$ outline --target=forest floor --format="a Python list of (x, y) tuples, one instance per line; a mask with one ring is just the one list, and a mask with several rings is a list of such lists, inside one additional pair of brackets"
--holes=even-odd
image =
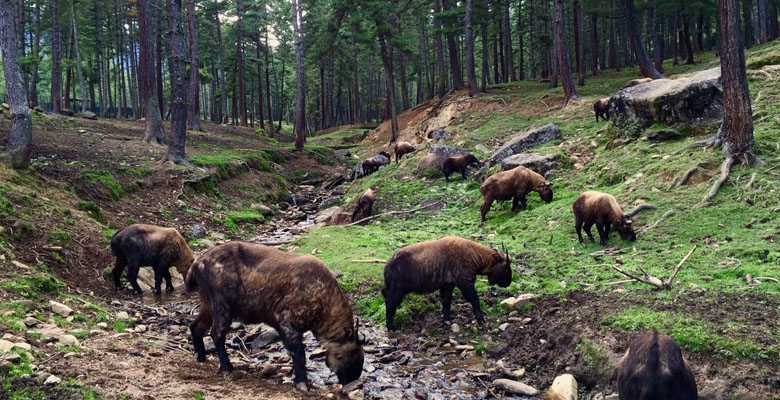
[[(186, 328), (197, 306), (197, 298), (179, 290), (159, 298), (114, 291), (106, 276), (113, 263), (107, 241), (116, 230), (135, 221), (179, 228), (197, 253), (231, 239), (250, 240), (316, 256), (332, 269), (354, 301), (368, 346), (363, 389), (368, 398), (469, 398), (502, 395), (489, 385), (500, 374), (495, 362), (526, 371), (522, 381), (544, 390), (559, 373), (572, 372), (580, 383), (581, 398), (602, 398), (614, 392), (617, 361), (636, 332), (655, 326), (676, 339), (694, 368), (702, 399), (775, 398), (780, 388), (780, 285), (768, 278), (780, 278), (780, 205), (777, 115), (780, 111), (780, 85), (761, 74), (751, 75), (757, 152), (769, 166), (748, 169), (737, 167), (710, 206), (697, 206), (719, 169), (721, 151), (686, 148), (715, 128), (686, 131), (684, 139), (656, 144), (615, 132), (608, 123), (593, 121), (591, 103), (616, 91), (635, 71), (626, 70), (592, 78), (579, 90), (581, 97), (563, 110), (561, 91), (536, 82), (494, 86), (478, 100), (453, 92), (440, 105), (436, 100), (401, 114), (402, 139), (422, 143), (433, 126), (453, 134), (452, 144), (468, 149), (483, 159), (514, 135), (553, 121), (563, 131), (563, 139), (534, 148), (535, 152), (560, 154), (562, 167), (552, 174), (555, 201), (545, 205), (532, 193), (528, 210), (512, 215), (507, 204), (494, 204), (484, 225), (479, 226), (479, 182), (472, 180), (447, 183), (439, 177), (417, 177), (415, 167), (424, 150), (365, 178), (331, 189), (323, 188), (351, 166), (335, 157), (332, 149), (348, 149), (362, 157), (388, 147), (386, 123), (371, 131), (353, 126), (311, 138), (305, 152), (294, 152), (288, 142), (256, 134), (252, 129), (205, 124), (205, 132), (189, 132), (187, 153), (192, 166), (161, 164), (166, 148), (141, 144), (142, 123), (134, 121), (90, 120), (34, 115), (33, 167), (26, 172), (0, 168), (0, 346), (19, 344), (0, 357), (0, 399), (216, 399), (309, 397), (292, 390), (289, 358), (278, 343), (265, 342), (266, 328), (238, 325), (229, 340), (238, 371), (226, 377), (218, 373), (215, 357), (200, 365), (191, 352)], [(490, 287), (480, 279), (478, 289), (488, 321), (485, 330), (476, 326), (469, 306), (456, 294), (452, 312), (456, 326), (441, 323), (438, 295), (409, 296), (396, 316), (401, 332), (387, 335), (383, 330), (384, 306), (381, 293), (383, 263), (401, 246), (453, 233), (491, 245), (506, 244), (513, 258), (514, 282), (506, 289)], [(599, 257), (600, 245), (575, 241), (570, 202), (587, 188), (614, 193), (625, 209), (646, 201), (659, 207), (639, 215), (638, 225), (648, 227), (670, 209), (673, 213), (630, 244), (612, 236), (610, 254)], [(348, 207), (367, 186), (377, 191), (374, 213), (411, 209), (438, 199), (444, 207), (393, 217), (383, 217), (360, 227), (322, 226), (318, 209), (342, 204)], [(683, 266), (671, 291), (654, 291), (646, 285), (625, 282), (609, 265), (666, 277), (695, 244), (698, 248)], [(319, 345), (307, 335), (310, 375), (317, 396), (344, 397), (322, 360)], [(667, 77), (717, 66), (713, 54), (704, 54), (691, 66), (667, 64)], [(500, 300), (525, 292), (536, 297), (519, 310), (502, 310)], [(755, 66), (780, 47), (774, 44), (752, 48), (747, 61)], [(694, 165), (701, 166), (686, 187), (671, 188), (673, 181)], [(67, 304), (72, 312), (53, 312), (49, 300)], [(0, 118), (0, 131), (7, 133), (10, 121)], [(607, 146), (616, 139), (625, 139), (621, 146)]]

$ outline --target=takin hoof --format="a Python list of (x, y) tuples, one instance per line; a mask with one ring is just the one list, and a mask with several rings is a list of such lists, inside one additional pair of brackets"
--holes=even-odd
[(168, 292), (172, 292), (174, 291), (174, 287), (172, 286), (168, 287), (166, 287), (166, 291)]
[(308, 386), (306, 382), (299, 382), (295, 384), (295, 388), (300, 391), (307, 392), (308, 390)]
[(205, 353), (203, 354), (198, 354), (196, 357), (197, 362), (204, 362), (206, 361), (206, 357)]

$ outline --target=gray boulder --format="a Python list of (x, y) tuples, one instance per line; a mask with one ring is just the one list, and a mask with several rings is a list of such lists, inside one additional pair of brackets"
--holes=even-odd
[(98, 119), (96, 114), (90, 111), (83, 111), (82, 113), (81, 111), (78, 115), (83, 118), (92, 120), (96, 120)]
[[(365, 160), (362, 160), (355, 165), (352, 172), (352, 178), (353, 180), (370, 174), (374, 172), (378, 169), (386, 165), (390, 164), (390, 158), (380, 154), (377, 154)], [(369, 167), (364, 167), (364, 163), (369, 160), (378, 165), (378, 168), (374, 169)]]
[(625, 127), (634, 125), (644, 130), (657, 122), (662, 122), (669, 126), (680, 125), (691, 126), (717, 123), (722, 119), (723, 99), (723, 91), (720, 79), (720, 66), (709, 70), (702, 71), (690, 77), (678, 79), (660, 79), (621, 90), (611, 97), (608, 104), (608, 112), (618, 126)]
[(645, 134), (644, 138), (652, 142), (657, 142), (683, 139), (683, 135), (678, 131), (674, 129), (658, 129), (656, 130), (649, 131)]
[(417, 173), (424, 176), (439, 173), (442, 165), (446, 159), (455, 155), (464, 154), (469, 153), (465, 150), (452, 146), (440, 144), (432, 144), (428, 149), (428, 153), (419, 160), (417, 167)]
[(428, 134), (428, 137), (433, 140), (439, 142), (451, 139), (451, 134), (446, 131), (443, 129), (435, 129)]
[(560, 167), (558, 154), (551, 154), (543, 155), (536, 153), (520, 153), (509, 156), (501, 161), (502, 170), (508, 170), (519, 166), (523, 166), (532, 170), (544, 176), (549, 171)]
[(191, 238), (196, 239), (200, 239), (205, 237), (207, 232), (205, 227), (199, 224), (197, 224), (190, 227), (189, 234)]
[(560, 129), (555, 125), (551, 123), (539, 128), (527, 131), (509, 141), (492, 155), (489, 160), (489, 165), (494, 165), (499, 162), (512, 155), (520, 153), (525, 150), (553, 140), (563, 138)]
[(352, 156), (350, 150), (346, 149), (339, 149), (334, 151), (334, 155), (342, 159), (347, 159)]

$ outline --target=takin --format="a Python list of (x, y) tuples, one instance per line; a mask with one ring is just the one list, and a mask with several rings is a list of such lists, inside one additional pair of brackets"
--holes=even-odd
[(631, 343), (620, 363), (618, 371), (618, 392), (620, 400), (696, 400), (698, 396), (695, 378), (677, 343), (669, 336), (652, 329), (636, 337)]
[(470, 154), (463, 154), (450, 157), (445, 160), (442, 165), (442, 171), (447, 182), (449, 182), (449, 176), (454, 172), (459, 172), (462, 176), (463, 180), (467, 180), (467, 168), (471, 165), (479, 166), (480, 164), (479, 160), (474, 155)]
[(518, 201), (522, 206), (522, 210), (526, 209), (526, 195), (532, 191), (536, 191), (540, 195), (541, 199), (547, 203), (551, 203), (553, 196), (553, 192), (551, 183), (547, 182), (543, 176), (525, 167), (519, 166), (510, 170), (499, 172), (490, 176), (484, 181), (480, 187), (480, 191), (483, 195), (484, 201), (481, 207), (481, 223), (485, 222), (486, 215), (490, 208), (494, 200), (503, 201), (507, 201), (511, 199), (513, 201), (512, 212), (516, 212), (518, 208)]
[(394, 150), (396, 159), (396, 163), (399, 163), (401, 158), (405, 155), (417, 151), (414, 145), (408, 142), (402, 141), (403, 142), (398, 142), (395, 146)]
[(138, 284), (137, 277), (141, 266), (149, 266), (153, 268), (155, 280), (154, 294), (161, 294), (161, 284), (164, 277), (166, 284), (166, 291), (174, 291), (169, 269), (172, 265), (185, 277), (194, 259), (193, 254), (181, 234), (175, 229), (143, 224), (132, 224), (114, 234), (110, 241), (111, 254), (117, 258), (112, 272), (116, 291), (123, 288), (120, 279), (123, 270), (127, 267), (127, 279), (136, 293), (140, 295), (144, 293)]
[[(363, 173), (363, 177), (377, 171), (381, 166), (386, 165), (375, 158), (377, 156), (373, 156), (362, 161)], [(392, 160), (390, 154), (384, 151), (380, 151), (377, 155), (385, 156), (388, 160)]]
[(351, 218), (351, 222), (355, 222), (361, 220), (370, 216), (372, 206), (375, 200), (375, 194), (371, 188), (368, 188), (361, 194), (356, 203), (356, 206)]
[(642, 84), (653, 81), (653, 79), (648, 77), (647, 78), (643, 78), (630, 80), (624, 84), (620, 89), (624, 89)]
[(511, 283), (512, 271), (510, 265), (511, 261), (508, 252), (503, 254), (487, 246), (455, 236), (448, 236), (441, 239), (417, 243), (400, 249), (387, 263), (384, 270), (384, 285), (382, 291), (386, 306), (386, 325), (388, 330), (396, 330), (393, 322), (396, 311), (405, 295), (409, 293), (428, 293), (439, 289), (442, 304), (443, 320), (449, 322), (453, 290), (456, 286), (472, 306), (475, 317), (480, 326), (484, 324), (484, 318), (475, 287), (476, 275), (487, 275), (489, 284), (506, 287)]
[(612, 225), (624, 240), (635, 241), (636, 237), (633, 227), (632, 214), (624, 214), (615, 197), (609, 194), (595, 191), (587, 191), (579, 195), (573, 204), (573, 210), (575, 218), (575, 227), (580, 244), (584, 242), (581, 232), (584, 225), (585, 231), (591, 241), (595, 241), (591, 231), (591, 227), (595, 222), (600, 238), (600, 245), (606, 246), (610, 231)]
[(186, 280), (188, 292), (198, 287), (201, 303), (199, 314), (190, 326), (194, 348), (199, 363), (206, 360), (203, 336), (210, 327), (220, 364), (220, 371), (229, 372), (233, 370), (225, 348), (225, 338), (233, 320), (237, 319), (247, 324), (267, 323), (278, 332), (293, 361), (294, 381), (298, 389), (306, 390), (307, 381), (305, 349), (302, 335), (310, 330), (326, 350), (326, 365), (335, 372), (340, 383), (346, 384), (360, 378), (364, 361), (364, 353), (350, 304), (333, 274), (325, 265), (313, 256), (290, 253), (263, 245), (239, 242), (230, 242), (211, 249), (199, 257), (192, 266)]
[(599, 122), (599, 117), (608, 122), (609, 118), (608, 109), (608, 104), (609, 98), (602, 98), (593, 103), (593, 110), (595, 114), (596, 118), (596, 122)]

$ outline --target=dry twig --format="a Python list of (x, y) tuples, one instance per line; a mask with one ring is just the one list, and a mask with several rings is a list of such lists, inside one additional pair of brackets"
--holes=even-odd
[(695, 245), (677, 265), (674, 270), (671, 276), (665, 281), (649, 274), (640, 267), (639, 268), (645, 276), (643, 277), (639, 277), (621, 269), (616, 265), (611, 265), (611, 268), (635, 281), (647, 284), (659, 289), (667, 290), (671, 289), (675, 278), (682, 266), (690, 257), (696, 249), (698, 245)]
[(442, 200), (438, 200), (434, 202), (423, 206), (421, 206), (413, 209), (397, 211), (392, 211), (371, 216), (362, 219), (343, 226), (347, 227), (357, 225), (368, 221), (382, 217), (382, 216), (406, 214), (415, 212), (429, 208), (437, 204), (442, 202)]

